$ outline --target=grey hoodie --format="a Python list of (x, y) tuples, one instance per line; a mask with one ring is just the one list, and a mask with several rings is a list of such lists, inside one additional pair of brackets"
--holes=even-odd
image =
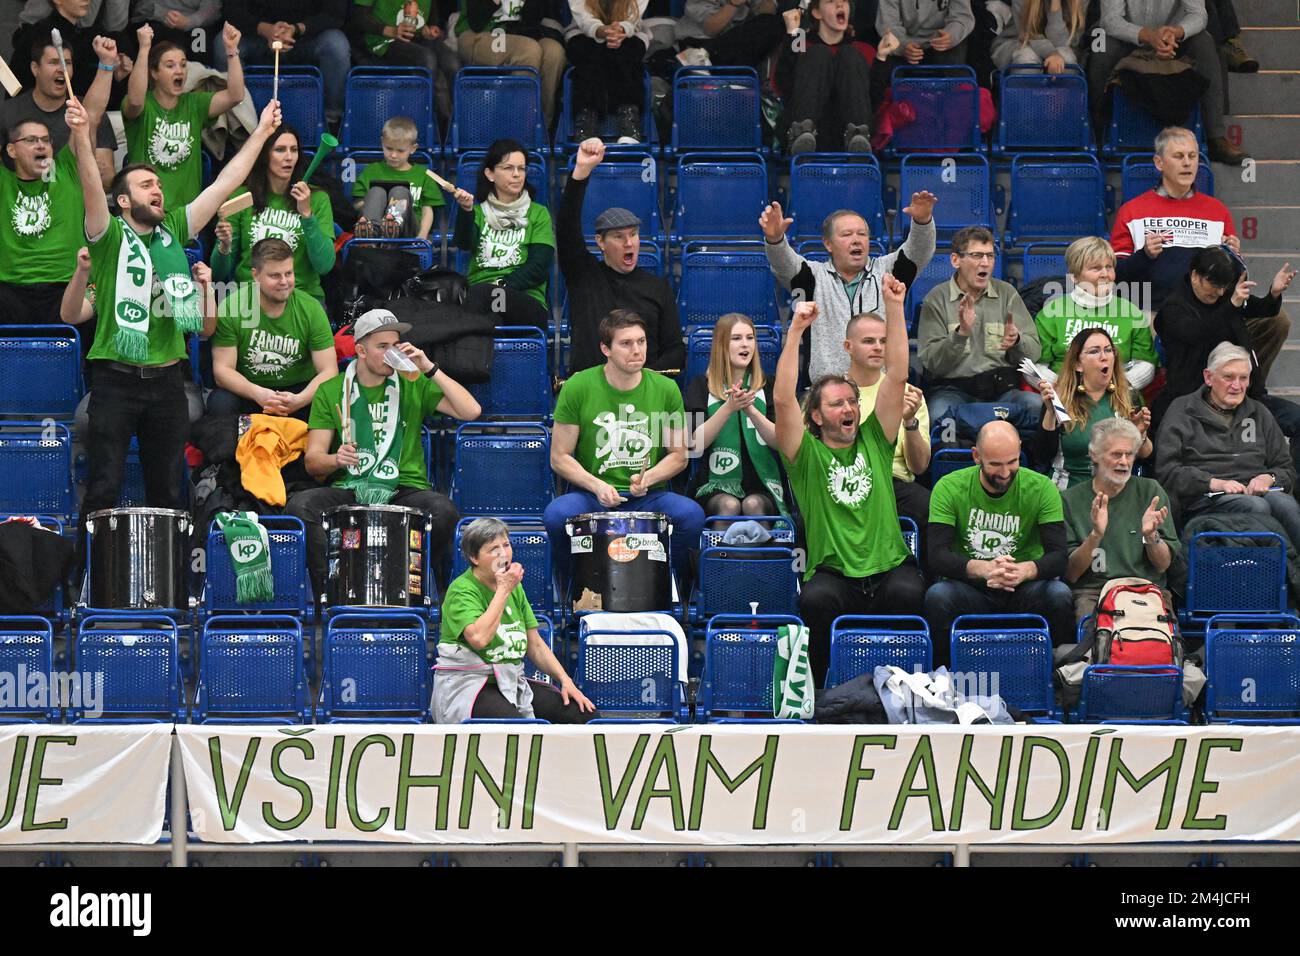
[(1186, 39), (1203, 31), (1207, 24), (1205, 0), (1101, 0), (1099, 24), (1106, 34), (1135, 45), (1139, 43), (1138, 35), (1142, 28), (1156, 28), (1167, 25), (1183, 27)]
[(876, 22), (877, 30), (882, 37), (888, 32), (892, 32), (902, 45), (927, 42), (938, 31), (948, 29), (954, 47), (962, 42), (974, 30), (975, 22), (970, 0), (879, 0)]

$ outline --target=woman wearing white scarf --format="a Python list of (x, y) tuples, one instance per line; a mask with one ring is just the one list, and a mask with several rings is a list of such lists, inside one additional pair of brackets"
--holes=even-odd
[(498, 326), (534, 326), (547, 331), (551, 321), (546, 287), (555, 253), (555, 237), (550, 215), (543, 202), (534, 202), (533, 186), (527, 182), (528, 157), (523, 145), (513, 140), (498, 140), (490, 146), (478, 175), (475, 194), (457, 188), (454, 197), (459, 206), (453, 243), (471, 256), (467, 276), (470, 288), (465, 304), (467, 308), (492, 315)]
[(1064, 294), (1049, 298), (1035, 317), (1042, 350), (1039, 364), (1050, 370), (1049, 381), (1056, 381), (1072, 338), (1085, 328), (1102, 327), (1110, 334), (1126, 372), (1129, 385), (1140, 391), (1153, 381), (1159, 360), (1155, 351), (1151, 317), (1122, 294), (1115, 284), (1115, 253), (1107, 240), (1099, 237), (1084, 237), (1073, 242), (1066, 250), (1065, 258), (1070, 280)]

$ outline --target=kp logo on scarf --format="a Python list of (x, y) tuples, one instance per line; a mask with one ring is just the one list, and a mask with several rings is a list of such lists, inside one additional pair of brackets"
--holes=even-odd
[(258, 558), (262, 555), (264, 549), (260, 540), (246, 540), (235, 543), (233, 546), (236, 558), (242, 562), (247, 562), (252, 561)]

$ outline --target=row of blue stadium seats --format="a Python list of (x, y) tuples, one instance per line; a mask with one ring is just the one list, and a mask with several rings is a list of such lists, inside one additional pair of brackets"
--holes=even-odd
[[(514, 138), (530, 149), (561, 154), (574, 151), (569, 70), (564, 77), (563, 105), (553, 146), (543, 118), (540, 76), (527, 67), (463, 67), (453, 85), (453, 115), (444, 143), (449, 152), (486, 147), (496, 138)], [(694, 150), (749, 150), (768, 152), (759, 75), (749, 67), (679, 68), (673, 82), (671, 135), (661, 149), (666, 156)], [(1059, 76), (1015, 67), (998, 76), (998, 121), (990, 140), (993, 156), (1045, 150), (1097, 150), (1089, 118), (1087, 81), (1081, 69), (1071, 68)], [(985, 151), (985, 138), (980, 129), (979, 90), (973, 69), (963, 66), (901, 66), (894, 71), (892, 85), (895, 113), (911, 111), (912, 121), (898, 124), (884, 155), (894, 158), (913, 151)], [(340, 140), (344, 148), (377, 148), (383, 121), (394, 115), (407, 115), (416, 122), (422, 146), (436, 153), (445, 147), (434, 108), (434, 81), (431, 72), (422, 68), (356, 67), (349, 72)], [(318, 140), (325, 129), (322, 76), (314, 67), (289, 67), (281, 71), (279, 94), (285, 118), (310, 139)], [(1118, 90), (1101, 152), (1109, 159), (1148, 151), (1160, 124)], [(259, 111), (270, 98), (274, 81), (269, 67), (249, 67), (245, 82)], [(658, 150), (657, 135), (651, 116), (651, 85), (648, 73), (644, 80), (645, 145)]]
[[(390, 612), (342, 613), (327, 620), (322, 646), (322, 676), (313, 714), (305, 672), (301, 622), (284, 617), (217, 617), (206, 621), (199, 646), (198, 682), (192, 709), (187, 704), (179, 663), (175, 622), (94, 616), (83, 621), (76, 640), (75, 673), (100, 676), (97, 699), (16, 701), (0, 710), (2, 722), (79, 721), (193, 721), (203, 723), (415, 722), (427, 720), (430, 688), (426, 622), (417, 614)], [(772, 672), (780, 626), (801, 624), (797, 616), (715, 617), (706, 634), (704, 673), (693, 714), (678, 678), (679, 645), (670, 636), (627, 632), (623, 641), (607, 633), (581, 632), (574, 680), (606, 717), (670, 722), (762, 720), (772, 713)], [(1079, 709), (1068, 715), (1056, 703), (1052, 680), (1052, 651), (1046, 621), (1035, 615), (959, 617), (952, 630), (952, 669), (956, 686), (966, 694), (995, 694), (1036, 721), (1055, 722), (1070, 716), (1078, 723), (1186, 723), (1181, 674), (1176, 668), (1095, 665), (1087, 671)], [(1223, 616), (1210, 620), (1205, 647), (1207, 687), (1203, 718), (1212, 723), (1300, 724), (1300, 620), (1292, 616)], [(932, 649), (925, 622), (921, 618), (843, 617), (834, 622), (827, 686), (836, 686), (886, 665), (929, 670)], [(0, 618), (0, 672), (54, 675), (53, 636), (48, 623), (36, 618)], [(1249, 681), (1254, 693), (1242, 694), (1243, 681)]]

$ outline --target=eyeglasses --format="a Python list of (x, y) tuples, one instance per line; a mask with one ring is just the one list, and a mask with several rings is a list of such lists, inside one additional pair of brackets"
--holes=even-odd
[(1109, 356), (1113, 356), (1116, 352), (1115, 348), (1110, 345), (1105, 347), (1093, 347), (1084, 350), (1082, 354), (1086, 356), (1095, 357), (1104, 355)]
[(992, 252), (963, 252), (958, 254), (959, 258), (962, 258), (978, 262), (992, 262), (996, 260), (996, 253)]
[(517, 165), (508, 165), (503, 163), (496, 166), (495, 170), (507, 173), (526, 173), (528, 167)]
[(13, 142), (25, 145), (52, 145), (52, 140), (50, 136), (37, 136), (33, 135), (14, 139)]

